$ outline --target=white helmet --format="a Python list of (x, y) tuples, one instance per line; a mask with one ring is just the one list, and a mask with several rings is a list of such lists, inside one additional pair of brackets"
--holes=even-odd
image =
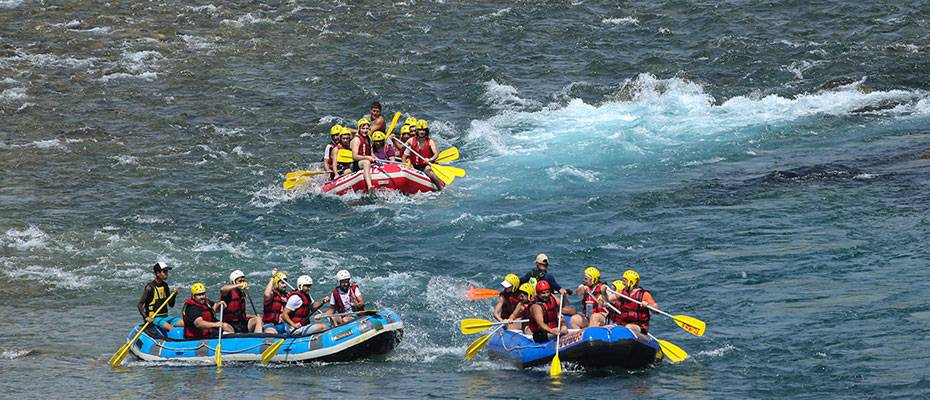
[(307, 275), (302, 275), (298, 278), (297, 283), (297, 288), (302, 289), (304, 285), (312, 285), (313, 281), (311, 277)]
[(345, 280), (347, 279), (351, 279), (351, 276), (348, 270), (341, 270), (336, 273), (336, 280), (339, 281)]
[(235, 283), (236, 279), (241, 278), (239, 277), (244, 277), (244, 273), (240, 270), (234, 270), (229, 276), (230, 282)]

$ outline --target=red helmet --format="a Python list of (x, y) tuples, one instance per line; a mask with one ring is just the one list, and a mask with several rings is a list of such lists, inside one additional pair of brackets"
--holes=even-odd
[(548, 281), (544, 280), (541, 280), (536, 283), (536, 293), (540, 293), (542, 291), (547, 290), (551, 291), (551, 287)]

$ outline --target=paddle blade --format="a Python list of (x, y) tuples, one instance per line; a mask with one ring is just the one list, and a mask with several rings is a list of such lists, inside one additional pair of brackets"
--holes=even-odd
[(447, 163), (459, 159), (459, 150), (455, 147), (451, 147), (439, 153), (436, 162), (441, 163)]
[(464, 298), (468, 300), (479, 300), (493, 298), (500, 296), (500, 292), (496, 290), (492, 289), (480, 288), (470, 288), (465, 292)]
[(386, 133), (387, 136), (390, 136), (396, 125), (401, 115), (401, 114), (398, 110), (394, 115)]
[(473, 318), (468, 318), (464, 319), (460, 322), (460, 329), (463, 334), (473, 334), (483, 332), (496, 324), (488, 320)]
[(550, 377), (559, 377), (562, 373), (562, 368), (558, 353), (556, 353), (552, 360), (550, 367)]
[(354, 160), (352, 156), (352, 151), (348, 149), (340, 149), (337, 154), (337, 162), (340, 163), (350, 163), (354, 162)]
[(278, 351), (283, 344), (285, 339), (280, 339), (274, 343), (270, 346), (264, 351), (262, 352), (261, 357), (261, 362), (264, 364), (268, 364), (272, 358), (276, 355)]
[(693, 317), (685, 315), (673, 315), (673, 321), (680, 327), (686, 331), (694, 335), (699, 337), (704, 335), (706, 328), (706, 324), (702, 321)]
[(485, 346), (490, 339), (491, 335), (485, 335), (480, 338), (468, 346), (465, 353), (466, 357), (466, 361), (472, 359), (475, 355), (479, 353), (481, 349)]
[(215, 362), (217, 367), (222, 367), (221, 345), (218, 341), (218, 343), (215, 350)]
[(668, 357), (671, 362), (675, 363), (683, 361), (688, 358), (688, 354), (678, 346), (670, 342), (664, 340), (656, 339), (661, 347), (663, 353)]
[(450, 171), (449, 168), (455, 168), (453, 167), (444, 166), (437, 164), (431, 164), (431, 169), (435, 174), (443, 183), (447, 185), (454, 181), (455, 177)]
[(127, 343), (120, 347), (118, 351), (112, 356), (109, 362), (112, 368), (115, 368), (120, 365), (127, 355), (129, 351), (131, 346), (131, 342), (127, 342)]

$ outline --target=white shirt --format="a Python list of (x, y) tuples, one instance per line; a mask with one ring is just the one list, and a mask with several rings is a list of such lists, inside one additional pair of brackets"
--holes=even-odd
[(330, 143), (326, 145), (324, 152), (324, 160), (330, 160), (331, 158), (331, 152), (333, 148), (334, 144)]
[[(337, 292), (342, 300), (342, 304), (345, 306), (347, 311), (351, 311), (351, 304), (354, 304), (350, 300), (349, 291), (343, 291), (341, 287), (337, 287)], [(355, 291), (353, 292), (355, 298), (360, 298), (361, 294), (360, 290), (356, 287)], [(332, 297), (329, 304), (335, 308), (337, 303), (335, 297)], [(352, 288), (350, 285), (350, 292)]]
[[(303, 304), (301, 297), (296, 294), (289, 297), (285, 306), (288, 310), (294, 311), (301, 307)], [(314, 302), (312, 296), (308, 295), (309, 299), (310, 299), (311, 303)]]

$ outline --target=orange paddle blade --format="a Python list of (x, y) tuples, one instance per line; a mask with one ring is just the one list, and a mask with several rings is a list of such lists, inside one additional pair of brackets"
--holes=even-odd
[(479, 288), (469, 288), (466, 292), (464, 297), (469, 300), (479, 300), (498, 297), (501, 293), (498, 291), (493, 289)]

